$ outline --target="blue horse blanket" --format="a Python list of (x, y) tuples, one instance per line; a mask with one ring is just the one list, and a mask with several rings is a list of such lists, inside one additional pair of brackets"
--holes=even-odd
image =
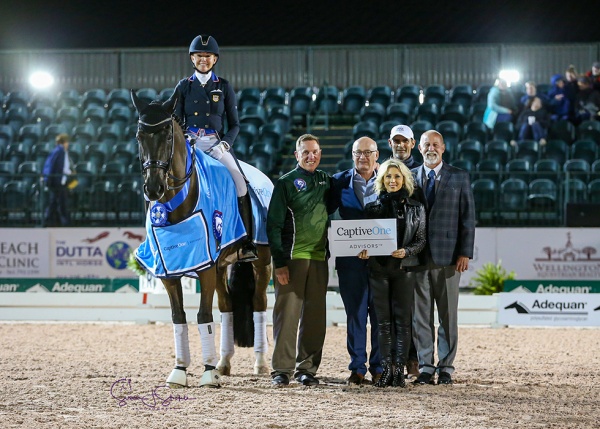
[(216, 262), (221, 250), (247, 235), (238, 210), (236, 191), (233, 180), (226, 167), (198, 149), (195, 149), (196, 171), (199, 187), (199, 193), (196, 208), (192, 215), (178, 223), (162, 226), (153, 225), (151, 219), (151, 210), (148, 210), (146, 221), (147, 238), (138, 248), (135, 255), (138, 261), (155, 277), (164, 278), (187, 276), (197, 277), (195, 272), (209, 268)]

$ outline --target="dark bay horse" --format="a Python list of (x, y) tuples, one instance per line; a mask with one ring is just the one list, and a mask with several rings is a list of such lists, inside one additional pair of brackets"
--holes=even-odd
[[(255, 356), (254, 374), (269, 373), (266, 355), (268, 348), (266, 332), (266, 290), (272, 274), (271, 255), (267, 245), (264, 218), (273, 187), (267, 176), (248, 164), (240, 163), (245, 174), (249, 179), (249, 189), (255, 211), (255, 238), (259, 259), (253, 262), (236, 263), (238, 250), (245, 232), (237, 208), (234, 182), (224, 166), (187, 142), (181, 126), (173, 116), (178, 94), (163, 103), (156, 101), (150, 103), (140, 100), (133, 90), (131, 96), (139, 116), (137, 137), (144, 184), (143, 189), (148, 205), (146, 226), (147, 232), (146, 239), (136, 251), (136, 258), (144, 268), (162, 281), (170, 300), (175, 341), (175, 367), (167, 379), (167, 384), (172, 387), (188, 386), (186, 368), (191, 362), (188, 338), (188, 326), (184, 309), (181, 276), (198, 277), (200, 284), (200, 303), (197, 320), (205, 369), (199, 386), (220, 387), (220, 375), (229, 375), (234, 348), (234, 324), (238, 319), (227, 278), (227, 267), (235, 263), (232, 276), (245, 283), (251, 282), (253, 273), (255, 286), (251, 297), (253, 329), (245, 329), (254, 335), (247, 345), (254, 344)], [(218, 307), (221, 313), (221, 342), (220, 359), (217, 363), (215, 341), (215, 326), (212, 309), (215, 289), (218, 297)]]

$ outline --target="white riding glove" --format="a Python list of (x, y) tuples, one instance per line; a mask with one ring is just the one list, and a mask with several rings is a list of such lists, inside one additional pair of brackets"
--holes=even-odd
[(228, 152), (230, 148), (229, 144), (225, 141), (221, 141), (210, 148), (206, 153), (212, 157), (217, 160), (219, 160), (223, 157), (224, 153)]

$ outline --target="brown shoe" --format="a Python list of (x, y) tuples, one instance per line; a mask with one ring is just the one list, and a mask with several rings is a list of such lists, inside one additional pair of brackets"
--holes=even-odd
[(346, 381), (347, 385), (360, 385), (363, 383), (364, 379), (364, 375), (353, 371), (350, 376)]
[(419, 366), (418, 361), (413, 360), (409, 360), (407, 364), (407, 378), (414, 378), (418, 377), (420, 373), (419, 370)]
[(380, 378), (381, 380), (381, 373), (377, 373), (372, 375), (372, 379), (371, 383), (374, 385), (379, 382)]

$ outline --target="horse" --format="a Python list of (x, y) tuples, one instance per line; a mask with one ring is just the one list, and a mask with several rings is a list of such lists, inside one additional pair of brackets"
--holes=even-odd
[[(148, 271), (162, 281), (170, 300), (175, 343), (175, 366), (166, 380), (166, 385), (173, 388), (188, 387), (187, 369), (191, 363), (186, 315), (184, 311), (181, 277), (185, 276), (200, 279), (200, 301), (197, 319), (201, 342), (204, 369), (199, 386), (220, 387), (220, 376), (231, 374), (231, 359), (234, 353), (234, 335), (243, 335), (235, 339), (240, 346), (254, 345), (255, 357), (254, 374), (269, 374), (266, 358), (268, 347), (266, 328), (267, 287), (272, 275), (271, 253), (266, 238), (266, 213), (273, 188), (271, 180), (257, 169), (243, 162), (239, 162), (248, 180), (255, 220), (253, 239), (257, 246), (258, 260), (251, 262), (237, 262), (237, 254), (246, 233), (237, 208), (237, 197), (233, 180), (223, 165), (195, 147), (191, 139), (189, 144), (182, 128), (174, 114), (178, 96), (176, 91), (167, 101), (143, 101), (132, 89), (131, 98), (138, 114), (137, 138), (143, 179), (143, 190), (147, 205), (145, 241), (135, 250), (135, 258)], [(238, 316), (236, 309), (245, 307), (235, 304), (233, 292), (227, 283), (227, 267), (233, 264), (231, 277), (254, 286), (251, 298), (253, 329), (243, 329), (249, 324)], [(221, 333), (220, 358), (217, 363), (212, 307), (215, 290), (221, 315)], [(243, 333), (249, 331), (253, 338), (244, 341)]]

